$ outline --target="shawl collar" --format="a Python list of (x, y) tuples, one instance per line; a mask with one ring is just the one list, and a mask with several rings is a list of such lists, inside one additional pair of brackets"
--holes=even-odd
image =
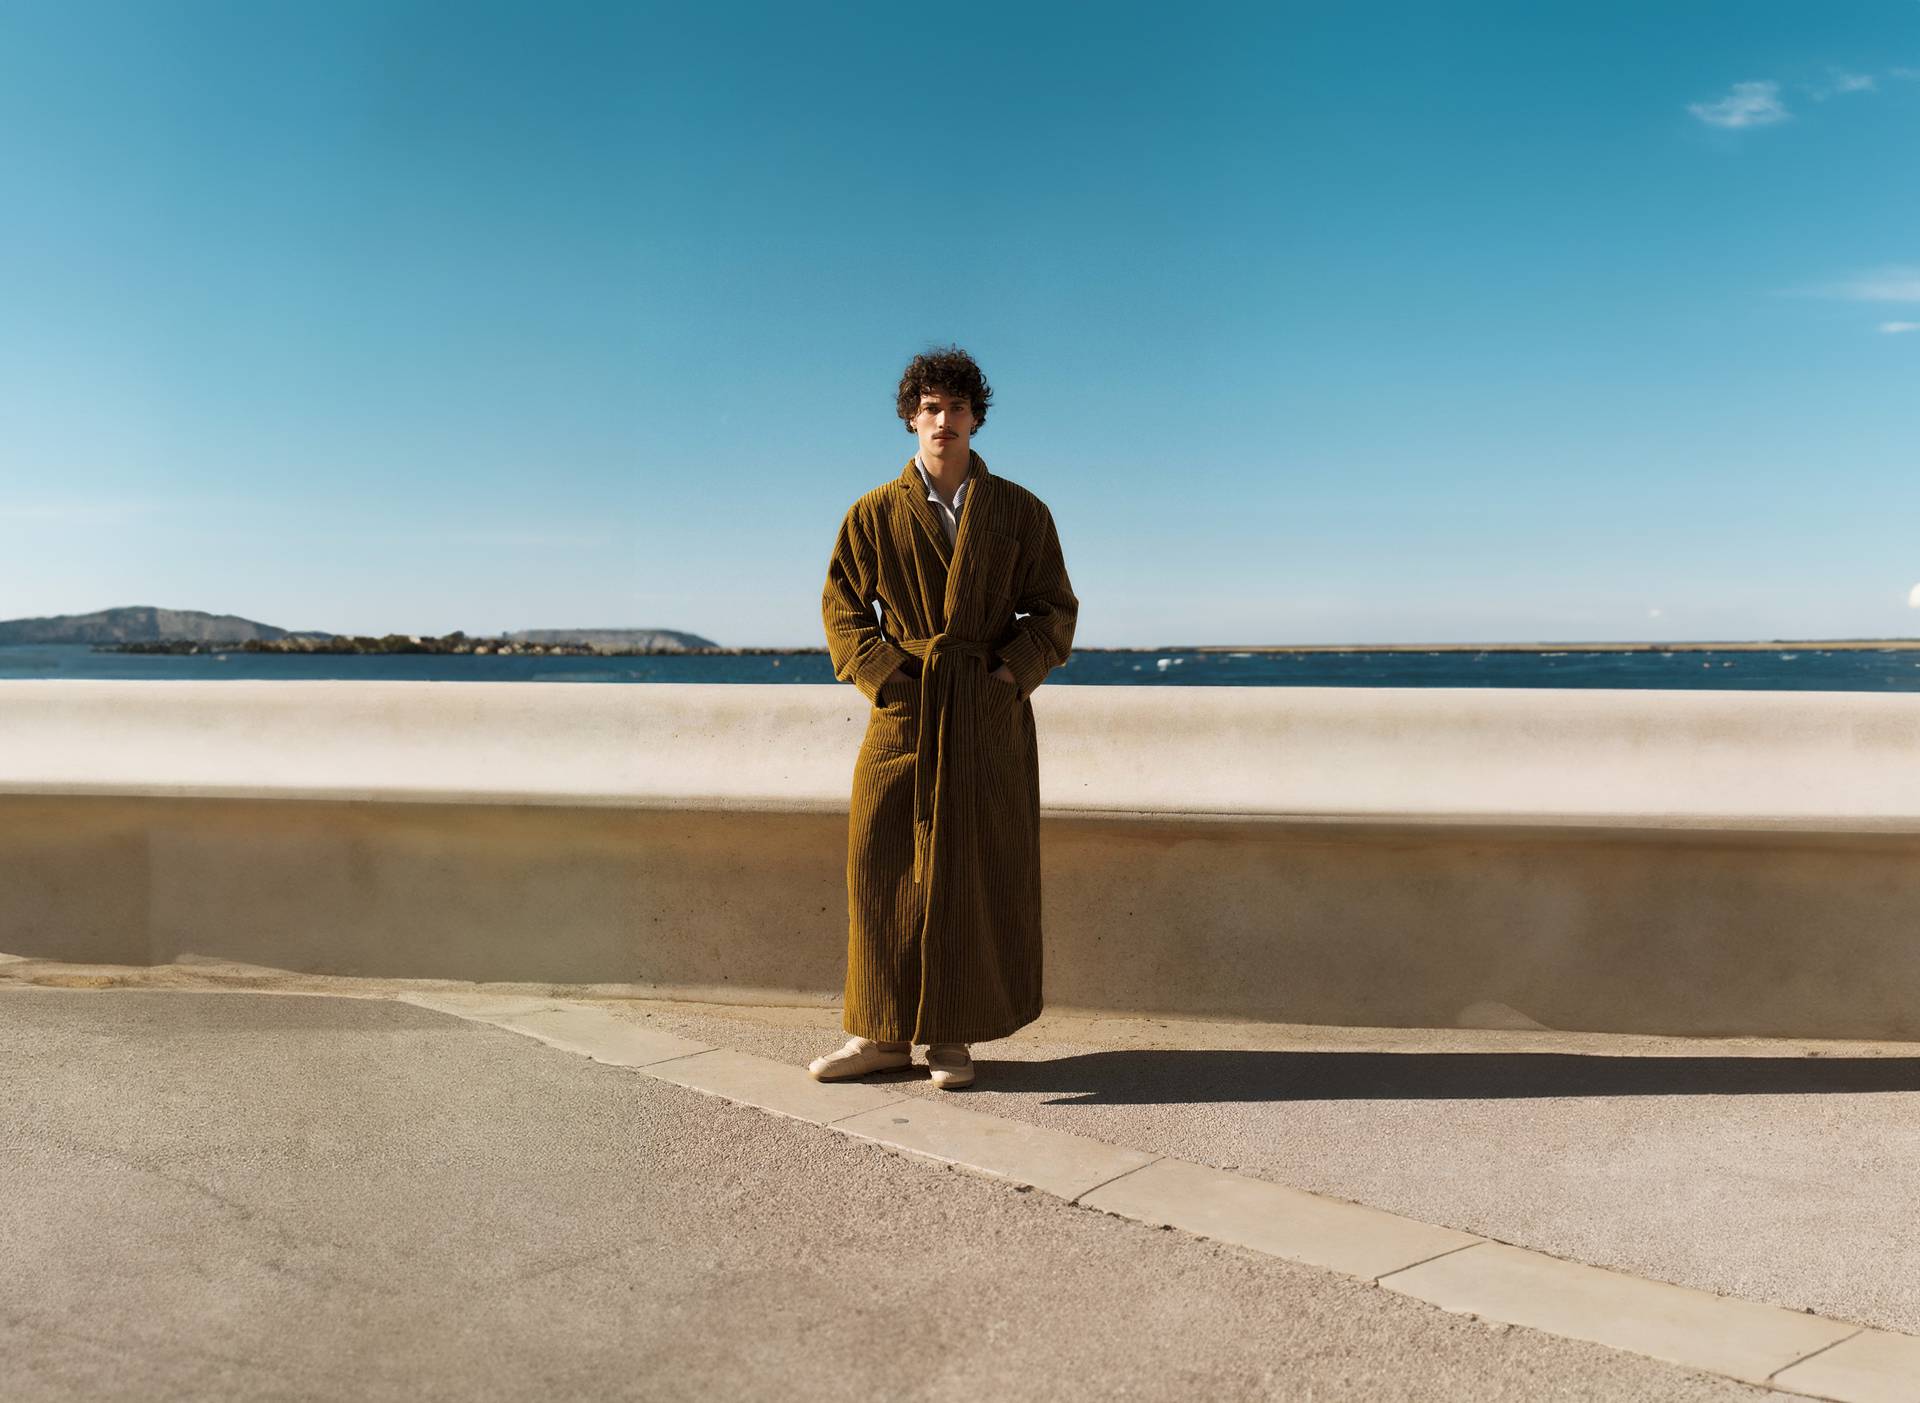
[(948, 600), (951, 605), (953, 595), (952, 576), (959, 573), (954, 569), (956, 560), (962, 558), (970, 535), (969, 523), (981, 515), (977, 500), (983, 495), (991, 495), (993, 479), (983, 458), (970, 450), (969, 482), (955, 540), (949, 545), (944, 527), (926, 497), (926, 489), (912, 456), (908, 459), (896, 485), (908, 495), (911, 510), (950, 572)]

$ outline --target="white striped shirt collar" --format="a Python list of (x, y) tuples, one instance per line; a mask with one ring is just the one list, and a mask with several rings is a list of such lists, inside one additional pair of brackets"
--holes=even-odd
[(951, 508), (942, 500), (934, 487), (929, 473), (917, 452), (912, 460), (926, 488), (928, 500), (933, 504), (938, 512), (951, 544), (957, 535), (957, 517), (964, 505), (964, 501), (972, 480), (970, 472), (956, 490)]

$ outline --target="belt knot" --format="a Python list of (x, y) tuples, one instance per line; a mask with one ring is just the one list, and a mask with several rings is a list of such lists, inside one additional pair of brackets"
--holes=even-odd
[(923, 663), (920, 679), (921, 702), (916, 740), (914, 774), (914, 882), (920, 883), (931, 862), (934, 795), (948, 737), (952, 673), (941, 661), (950, 656), (973, 656), (986, 660), (995, 653), (991, 644), (942, 632), (927, 639), (894, 639), (896, 645)]
[(935, 656), (950, 654), (972, 655), (984, 658), (991, 656), (994, 649), (989, 644), (943, 632), (928, 638), (895, 640), (897, 646), (923, 662)]

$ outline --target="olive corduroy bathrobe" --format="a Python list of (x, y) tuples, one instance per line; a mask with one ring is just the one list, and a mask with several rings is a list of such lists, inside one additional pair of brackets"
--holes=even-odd
[[(1042, 1012), (1038, 763), (1031, 693), (1068, 656), (1078, 612), (1050, 511), (1038, 497), (1009, 479), (994, 477), (974, 454), (955, 541), (950, 543), (911, 459), (899, 478), (863, 495), (845, 515), (822, 594), (825, 629), (836, 678), (853, 683), (873, 705), (853, 775), (847, 871), (849, 930), (844, 1029), (879, 1041), (972, 1042), (1004, 1037)], [(989, 676), (1004, 661), (1017, 686)], [(908, 680), (885, 680), (904, 664)]]

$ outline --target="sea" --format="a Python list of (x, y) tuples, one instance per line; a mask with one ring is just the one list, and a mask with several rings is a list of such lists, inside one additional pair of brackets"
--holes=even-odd
[[(1048, 685), (1421, 687), (1920, 692), (1920, 649), (1794, 647), (1713, 651), (1584, 651), (1572, 644), (1564, 651), (1239, 652), (1174, 648), (1150, 652), (1077, 652), (1048, 678)], [(0, 680), (59, 678), (165, 681), (403, 680), (444, 682), (723, 683), (825, 684), (835, 681), (825, 653), (618, 656), (249, 654), (245, 652), (152, 655), (97, 651), (86, 645), (0, 645)]]

